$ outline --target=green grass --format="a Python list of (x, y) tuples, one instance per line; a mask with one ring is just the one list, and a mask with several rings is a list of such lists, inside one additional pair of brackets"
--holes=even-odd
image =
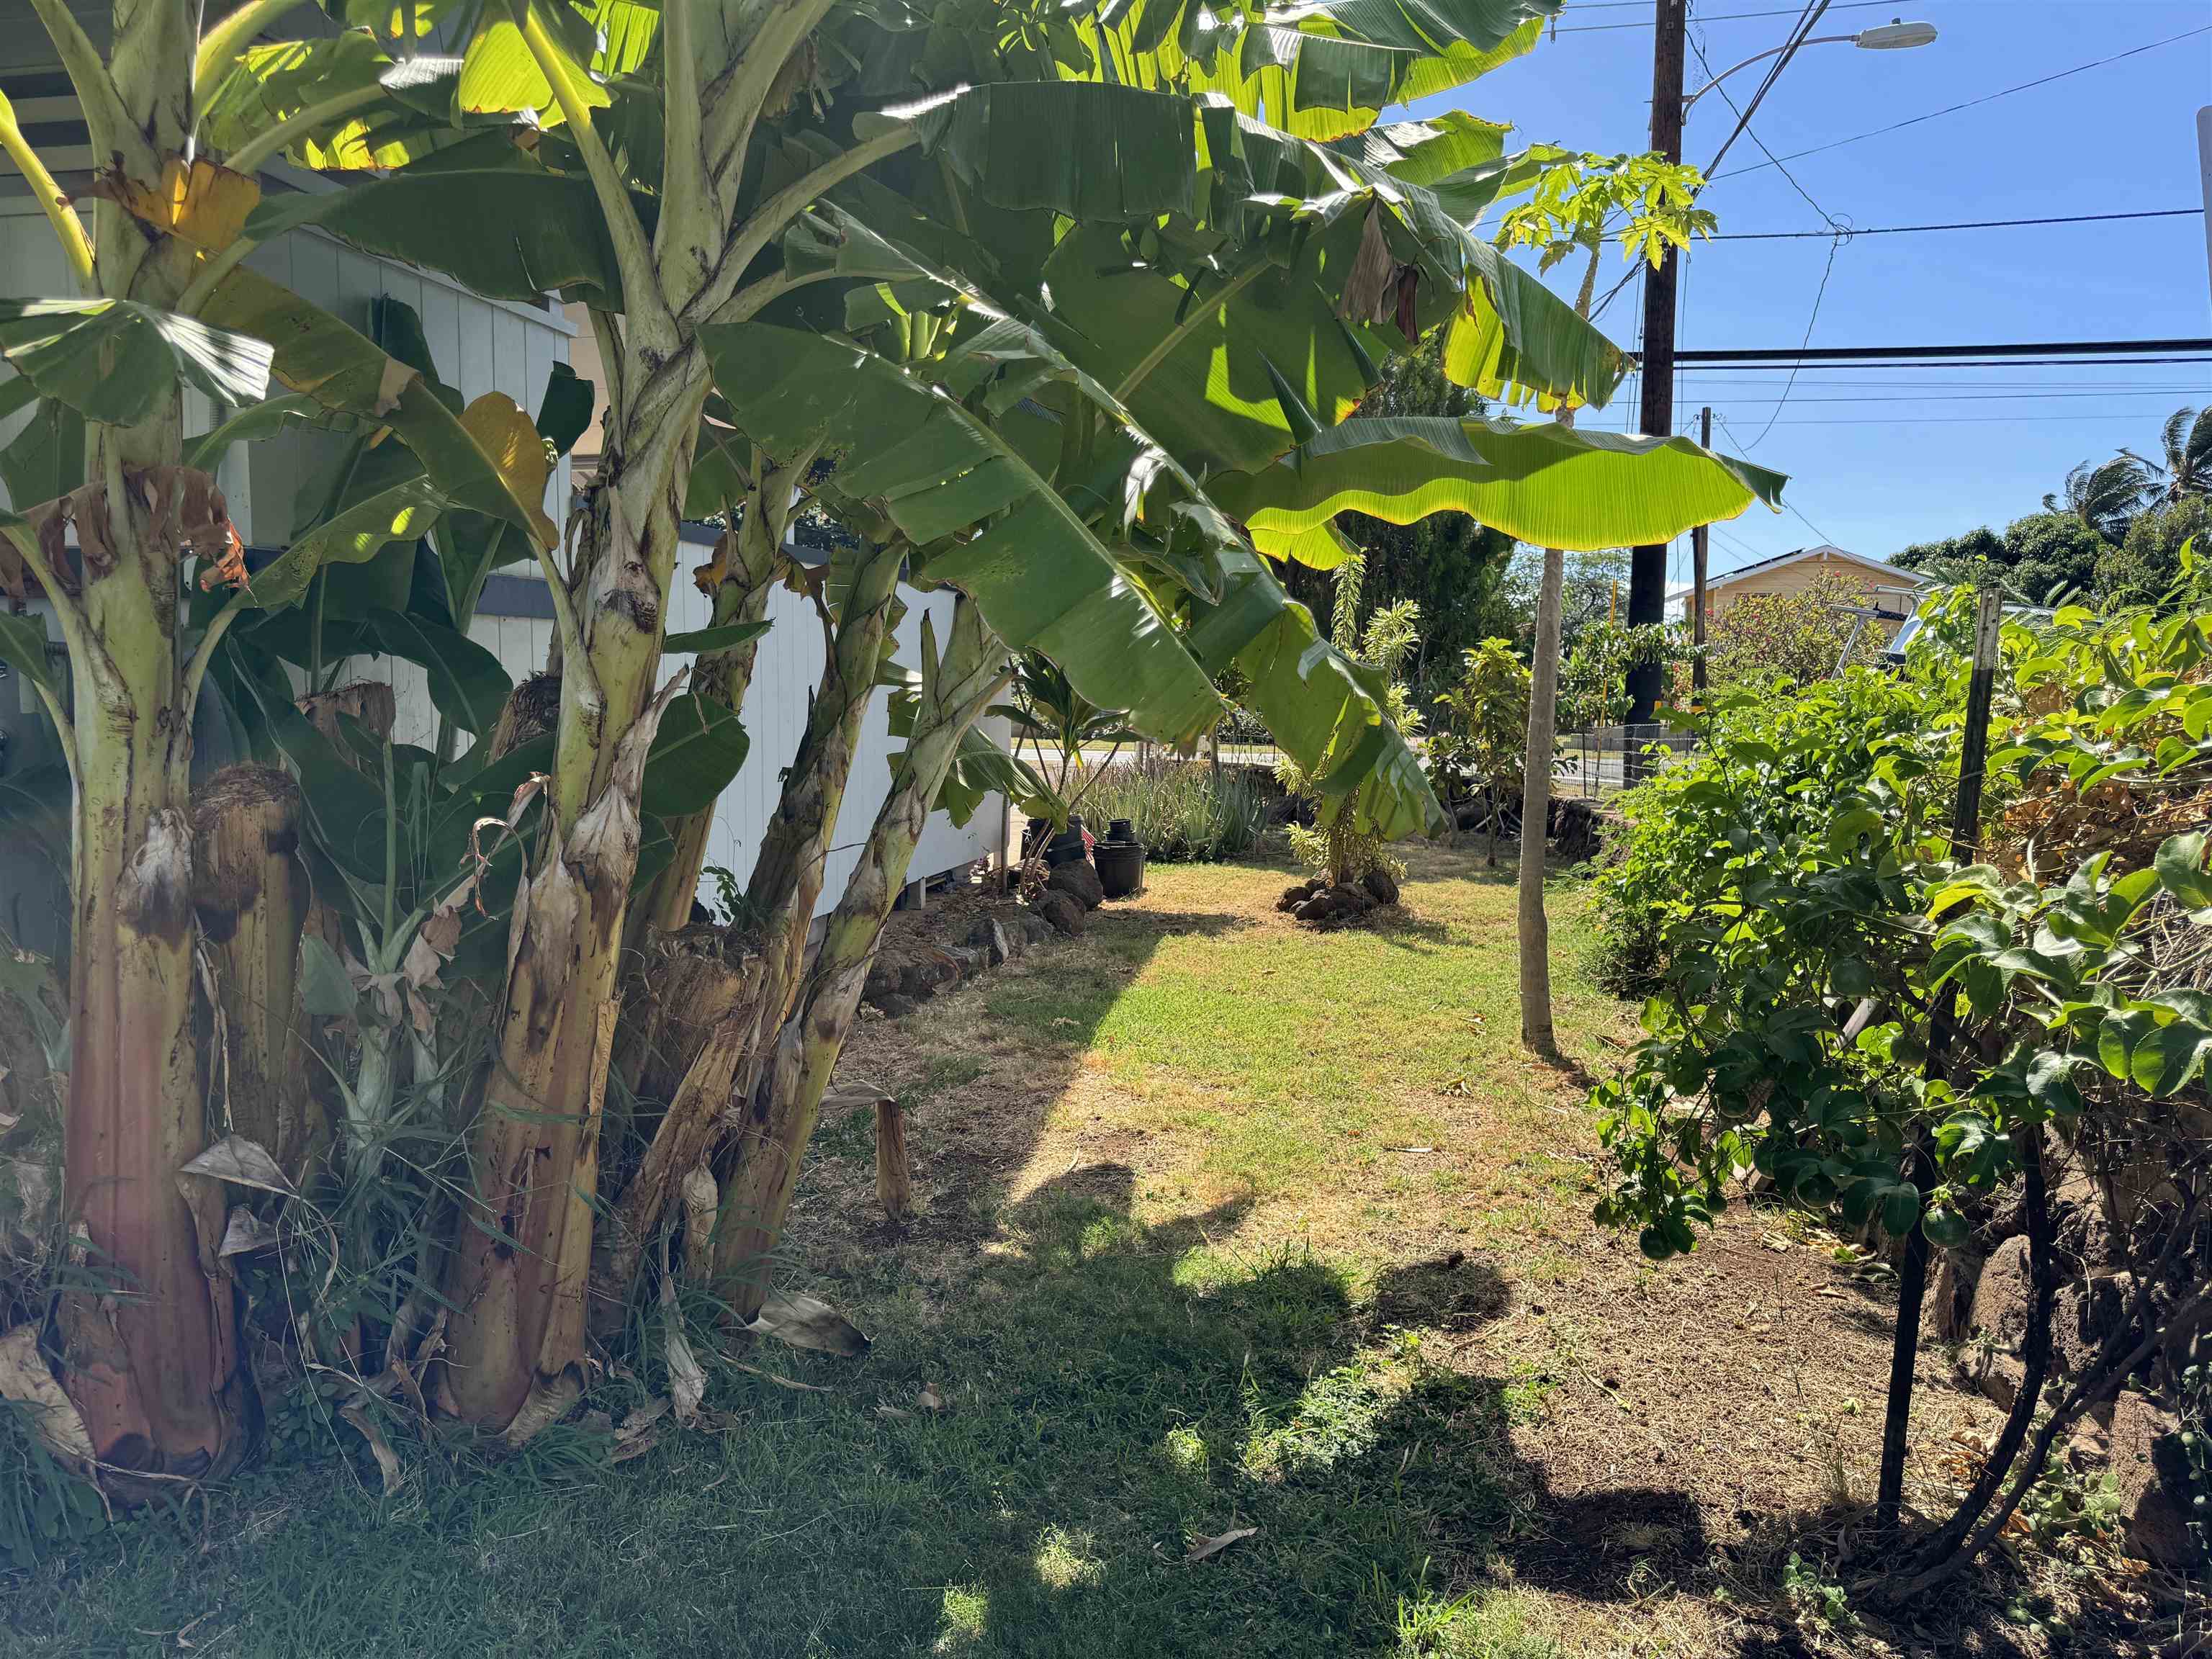
[[(1280, 926), (1266, 903), (1286, 876), (1244, 867), (1155, 873), (1148, 910), (1103, 915), (1086, 940), (962, 994), (999, 1044), (981, 1059), (970, 1031), (909, 1020), (898, 1087), (927, 1159), (933, 1125), (961, 1125), (986, 1074), (1105, 1080), (1112, 1101), (1066, 1095), (1054, 1114), (1154, 1125), (1173, 1145), (1165, 1170), (1078, 1169), (1053, 1114), (1034, 1157), (1051, 1175), (1025, 1186), (995, 1162), (994, 1234), (845, 1249), (825, 1290), (878, 1339), (859, 1361), (771, 1349), (732, 1356), (829, 1391), (797, 1393), (708, 1357), (715, 1432), (665, 1431), (645, 1456), (611, 1466), (605, 1437), (559, 1427), (500, 1466), (452, 1439), (398, 1436), (407, 1483), (387, 1498), (351, 1429), (321, 1435), (296, 1401), (279, 1413), (288, 1452), (179, 1516), (133, 1519), (14, 1582), (1, 1582), (0, 1652), (81, 1656), (180, 1650), (214, 1655), (519, 1653), (552, 1655), (1437, 1656), (1439, 1659), (1556, 1659), (1536, 1598), (1485, 1581), (1502, 1542), (1525, 1532), (1540, 1481), (1513, 1448), (1552, 1384), (1533, 1374), (1473, 1376), (1432, 1354), (1422, 1311), (1491, 1291), (1491, 1269), (1329, 1243), (1385, 1221), (1586, 1228), (1577, 1165), (1538, 1155), (1559, 1085), (1531, 1077), (1511, 1038), (1510, 887), (1462, 874), (1463, 860), (1413, 889), (1419, 921), (1320, 936)], [(817, 1150), (829, 1171), (871, 1155), (866, 1114), (824, 1124)], [(650, 1358), (594, 1395), (615, 1416), (661, 1385)], [(1577, 1030), (1616, 1014), (1571, 984), (1562, 1012)], [(1192, 1541), (1247, 1526), (1261, 1530), (1205, 1561), (1186, 1560)], [(1469, 1115), (1487, 1119), (1491, 1145), (1468, 1145)], [(1390, 1152), (1431, 1135), (1434, 1160)]]

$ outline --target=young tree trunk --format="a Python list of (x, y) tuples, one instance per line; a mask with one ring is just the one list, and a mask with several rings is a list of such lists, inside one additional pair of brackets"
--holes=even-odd
[(1524, 757), (1520, 860), (1516, 886), (1522, 1039), (1525, 1046), (1547, 1055), (1556, 1051), (1548, 963), (1548, 930), (1544, 896), (1552, 758), (1555, 744), (1565, 557), (1560, 549), (1545, 549), (1534, 644), (1527, 745)]
[(680, 678), (653, 692), (665, 599), (678, 552), (678, 483), (686, 471), (705, 382), (697, 374), (682, 386), (658, 386), (623, 424), (633, 441), (611, 449), (586, 532), (574, 644), (564, 655), (560, 726), (544, 841), (514, 907), (506, 985), (471, 1155), (477, 1191), (449, 1261), (446, 1291), (453, 1307), (440, 1400), (447, 1409), (485, 1426), (506, 1427), (537, 1389), (551, 1384), (583, 1357), (597, 1176), (599, 1120), (617, 1011), (617, 968), (640, 838), (639, 801), (645, 762), (661, 714)]
[[(712, 627), (763, 621), (773, 588), (783, 563), (781, 544), (789, 513), (769, 503), (789, 494), (790, 471), (769, 466), (746, 498), (738, 527), (724, 534), (713, 560), (696, 578), (712, 595)], [(714, 815), (712, 805), (670, 823), (676, 845), (670, 863), (654, 880), (640, 906), (632, 944), (641, 943), (644, 927), (671, 933), (688, 923), (703, 870)], [(735, 710), (742, 708), (758, 653), (757, 637), (724, 649), (701, 654), (694, 665), (692, 689)]]
[(671, 1101), (641, 1165), (616, 1206), (598, 1269), (600, 1303), (619, 1308), (684, 1178), (711, 1150), (731, 1097), (747, 1098), (757, 1081), (769, 1046), (787, 1017), (811, 919), (823, 883), (826, 860), (892, 617), (905, 545), (896, 543), (869, 548), (855, 566), (852, 586), (842, 600), (835, 635), (799, 746), (786, 773), (777, 810), (765, 833), (747, 893), (747, 909), (760, 930), (760, 955), (747, 961), (745, 991), (717, 1021)]
[(262, 1145), (296, 1183), (321, 1128), (307, 1085), (303, 1025), (295, 1002), (298, 954), (309, 896), (305, 871), (299, 856), (301, 796), (291, 775), (276, 769), (235, 765), (215, 775), (194, 791), (194, 900), (201, 933), (210, 950), (225, 1051), (211, 1058), (234, 1132)]
[[(245, 1426), (231, 1285), (213, 1253), (223, 1221), (221, 1188), (178, 1172), (205, 1147), (204, 1087), (194, 988), (191, 832), (188, 794), (192, 726), (179, 649), (179, 565), (191, 531), (222, 507), (205, 476), (182, 472), (182, 397), (173, 390), (148, 420), (134, 428), (88, 427), (86, 485), (73, 496), (82, 591), (52, 595), (71, 619), (77, 796), (71, 972), (71, 1068), (64, 1150), (64, 1209), (88, 1232), (93, 1267), (129, 1294), (70, 1293), (61, 1306), (69, 1391), (103, 1461), (125, 1469), (198, 1476), (221, 1472), (242, 1449)], [(149, 187), (158, 185), (162, 159), (186, 153), (196, 12), (179, 3), (118, 8), (109, 70), (118, 104), (112, 163)], [(94, 205), (94, 243), (100, 293), (172, 309), (188, 276), (193, 252), (101, 200)]]
[(925, 640), (924, 683), (911, 736), (863, 850), (764, 1074), (750, 1095), (724, 1179), (714, 1254), (716, 1291), (740, 1321), (754, 1317), (767, 1293), (769, 1255), (787, 1215), (803, 1154), (844, 1041), (849, 1033), (866, 975), (933, 803), (966, 730), (1009, 682), (1004, 644), (985, 629), (971, 602), (959, 597), (944, 660), (935, 664)]

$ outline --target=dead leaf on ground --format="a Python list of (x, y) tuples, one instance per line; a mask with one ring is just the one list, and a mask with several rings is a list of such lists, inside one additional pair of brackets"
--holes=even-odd
[(661, 1418), (670, 1412), (672, 1402), (666, 1396), (658, 1397), (629, 1413), (615, 1432), (618, 1440), (627, 1442), (641, 1437)]
[(610, 1455), (610, 1462), (617, 1464), (642, 1455), (657, 1447), (660, 1435), (659, 1426), (655, 1423), (635, 1437), (627, 1439), (619, 1439)]
[(893, 1419), (904, 1419), (912, 1418), (913, 1413), (908, 1409), (884, 1403), (878, 1403), (874, 1408), (877, 1415)]
[(855, 1357), (870, 1348), (872, 1340), (826, 1303), (806, 1294), (792, 1295), (771, 1290), (757, 1317), (744, 1328), (755, 1334), (770, 1336), (790, 1345), (848, 1357)]
[(88, 1477), (96, 1455), (84, 1421), (54, 1377), (38, 1346), (38, 1327), (25, 1322), (0, 1337), (0, 1397), (26, 1407), (25, 1417), (33, 1432), (57, 1460)]
[(398, 1492), (404, 1483), (404, 1474), (399, 1459), (385, 1437), (380, 1427), (364, 1408), (361, 1401), (356, 1401), (342, 1407), (339, 1414), (362, 1434), (367, 1441), (381, 1473), (384, 1495), (389, 1496)]
[(1255, 1526), (1232, 1528), (1219, 1534), (1193, 1540), (1188, 1547), (1186, 1562), (1195, 1563), (1207, 1559), (1240, 1541), (1257, 1534), (1261, 1528)]
[(734, 1369), (758, 1376), (784, 1389), (797, 1391), (829, 1393), (836, 1391), (829, 1386), (811, 1383), (784, 1376), (763, 1368), (732, 1360), (725, 1360)]
[(945, 1409), (945, 1401), (933, 1384), (925, 1384), (917, 1399), (917, 1403), (921, 1408), (933, 1413), (941, 1412)]

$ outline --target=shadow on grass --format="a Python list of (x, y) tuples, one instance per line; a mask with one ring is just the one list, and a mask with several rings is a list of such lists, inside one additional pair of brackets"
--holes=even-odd
[[(1480, 1327), (1507, 1310), (1508, 1288), (1484, 1261), (1448, 1256), (1386, 1274), (1370, 1309), (1355, 1307), (1341, 1270), (1293, 1245), (1255, 1256), (1215, 1244), (1242, 1217), (1237, 1202), (1152, 1227), (1130, 1218), (1134, 1173), (1105, 1164), (1048, 1184), (1006, 1212), (1000, 1245), (950, 1296), (903, 1277), (892, 1262), (853, 1288), (879, 1340), (858, 1362), (777, 1349), (746, 1357), (827, 1392), (795, 1393), (706, 1356), (720, 1434), (668, 1431), (646, 1457), (609, 1469), (604, 1445), (452, 1478), (430, 1474), (421, 1446), (403, 1444), (408, 1481), (390, 1498), (335, 1466), (266, 1471), (221, 1494), (187, 1548), (141, 1524), (20, 1585), (7, 1619), (27, 1650), (94, 1654), (151, 1648), (144, 1635), (191, 1628), (207, 1653), (523, 1651), (568, 1654), (1174, 1656), (1223, 1652), (1297, 1656), (1399, 1653), (1408, 1620), (1457, 1634), (1468, 1652), (1542, 1656), (1543, 1644), (1484, 1647), (1492, 1574), (1608, 1601), (1634, 1595), (1626, 1562), (1652, 1542), (1621, 1529), (1650, 1507), (1635, 1492), (1547, 1508), (1540, 1479), (1513, 1450), (1514, 1404), (1502, 1383), (1430, 1364), (1404, 1322)], [(1686, 1556), (1700, 1550), (1692, 1517), (1667, 1516)], [(1194, 1544), (1249, 1527), (1259, 1530), (1194, 1561)]]

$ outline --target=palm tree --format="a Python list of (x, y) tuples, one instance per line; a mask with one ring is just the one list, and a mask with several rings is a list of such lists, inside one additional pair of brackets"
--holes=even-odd
[(2144, 464), (2154, 478), (2164, 482), (2154, 483), (2160, 504), (2171, 504), (2191, 495), (2212, 493), (2212, 404), (2193, 411), (2188, 405), (2176, 410), (2165, 423), (2160, 434), (2164, 465)]
[(2117, 546), (2124, 537), (2128, 524), (2154, 491), (2153, 466), (2125, 451), (2102, 464), (2081, 463), (2068, 473), (2063, 490), (2043, 498), (2046, 512), (2071, 514), (2098, 535)]

